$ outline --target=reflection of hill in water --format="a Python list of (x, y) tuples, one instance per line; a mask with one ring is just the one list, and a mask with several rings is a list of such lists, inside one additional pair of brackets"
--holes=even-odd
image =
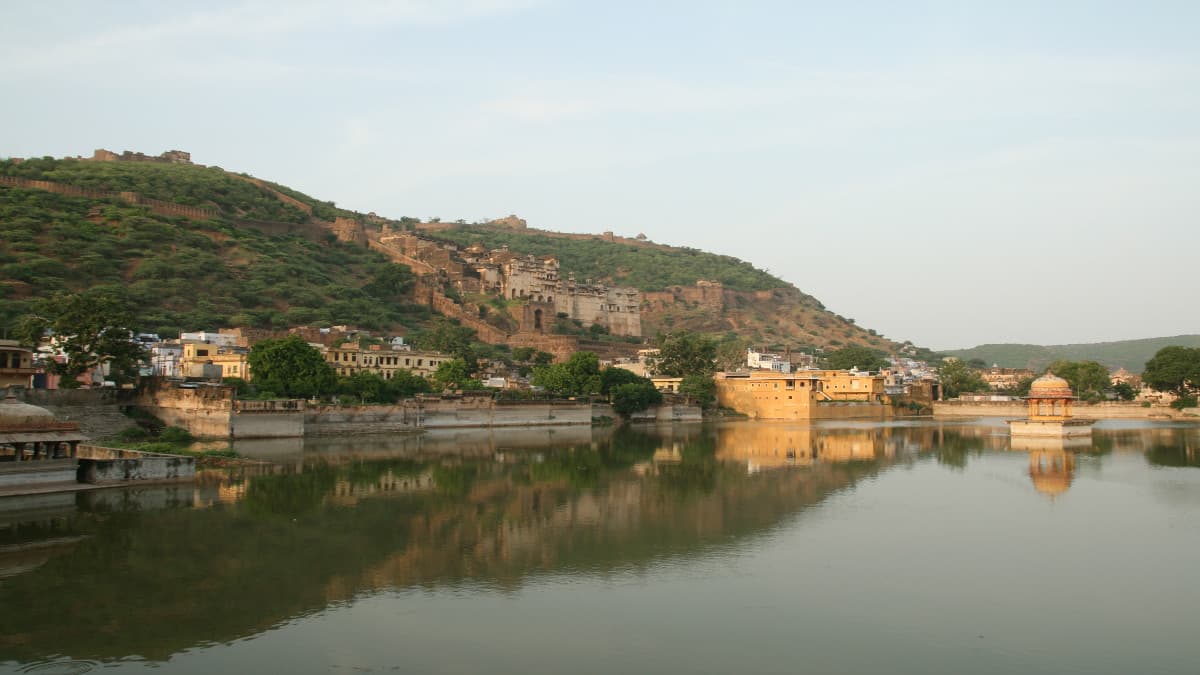
[[(23, 525), (26, 537), (85, 536), (32, 570), (0, 582), (0, 658), (32, 658), (54, 653), (102, 660), (136, 654), (158, 659), (207, 641), (226, 641), (255, 634), (281, 622), (379, 589), (448, 586), (470, 581), (512, 590), (536, 574), (586, 574), (649, 566), (665, 557), (704, 555), (711, 547), (752, 537), (919, 450), (935, 449), (939, 461), (966, 463), (967, 454), (1003, 444), (990, 429), (937, 425), (822, 429), (739, 422), (714, 429), (685, 426), (659, 431), (573, 429), (559, 435), (476, 432), (403, 439), (394, 443), (355, 438), (347, 448), (330, 441), (278, 453), (285, 463), (278, 473), (246, 476), (235, 472), (194, 489), (194, 500), (211, 508), (182, 508), (165, 501), (158, 510), (138, 510), (130, 492), (104, 491), (98, 506)], [(801, 465), (798, 470), (771, 470), (786, 464)]]

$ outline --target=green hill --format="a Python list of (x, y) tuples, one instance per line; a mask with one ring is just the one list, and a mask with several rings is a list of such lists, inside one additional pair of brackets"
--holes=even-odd
[(742, 291), (755, 291), (789, 287), (788, 283), (737, 258), (688, 248), (614, 243), (598, 237), (582, 239), (481, 225), (463, 225), (427, 234), (432, 237), (448, 240), (463, 247), (479, 243), (491, 250), (507, 246), (512, 250), (539, 256), (550, 255), (557, 257), (563, 270), (571, 270), (579, 281), (586, 279), (604, 280), (616, 285), (633, 286), (642, 291), (660, 291), (673, 286), (689, 286), (701, 279), (720, 281), (725, 287)]
[(1200, 335), (1181, 335), (1177, 336), (1108, 342), (1043, 346), (1023, 344), (988, 344), (961, 350), (950, 350), (943, 353), (965, 360), (981, 359), (990, 365), (994, 364), (1009, 368), (1029, 368), (1039, 371), (1055, 360), (1094, 360), (1111, 369), (1124, 368), (1136, 373), (1141, 373), (1146, 362), (1161, 348), (1174, 345), (1200, 348)]
[[(212, 209), (220, 215), (207, 221), (164, 216), (147, 207), (116, 198), (83, 197), (0, 185), (0, 329), (9, 328), (39, 300), (53, 293), (100, 287), (125, 295), (137, 307), (139, 327), (166, 335), (215, 326), (274, 328), (316, 323), (352, 324), (369, 328), (410, 325), (429, 316), (424, 308), (404, 304), (372, 282), (392, 264), (384, 257), (359, 245), (341, 242), (331, 233), (301, 226), (310, 216), (245, 179), (216, 168), (146, 162), (106, 162), (42, 159), (0, 162), (0, 175), (42, 180), (94, 190), (136, 191), (142, 197)], [(300, 194), (310, 204), (319, 203)]]
[[(812, 350), (858, 344), (893, 353), (902, 347), (832, 311), (784, 281), (735, 257), (608, 236), (564, 234), (489, 225), (418, 226), (417, 219), (386, 220), (347, 211), (284, 186), (214, 167), (159, 161), (107, 161), (42, 158), (0, 161), (0, 336), (52, 294), (98, 288), (125, 296), (136, 309), (137, 328), (170, 337), (182, 331), (227, 326), (277, 329), (300, 325), (350, 325), (383, 331), (426, 326), (432, 312), (405, 294), (406, 278), (387, 257), (365, 246), (364, 236), (377, 236), (381, 224), (462, 245), (508, 246), (514, 253), (557, 256), (563, 274), (658, 292), (643, 296), (643, 334), (684, 329), (711, 333), (773, 349)], [(350, 218), (359, 224), (333, 223), (337, 218)], [(461, 297), (449, 285), (446, 297)], [(485, 312), (472, 305), (466, 315)], [(722, 285), (694, 286), (701, 280)]]

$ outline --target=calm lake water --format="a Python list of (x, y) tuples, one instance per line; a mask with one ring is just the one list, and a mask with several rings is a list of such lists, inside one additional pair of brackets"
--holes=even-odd
[(277, 461), (272, 469), (207, 472), (197, 484), (0, 501), (0, 672), (333, 673), (1200, 673), (1200, 426), (1108, 421), (1082, 449), (1014, 446), (999, 422), (796, 425), (745, 422), (658, 428), (439, 432), (419, 438), (367, 438), (255, 444), (238, 449)]

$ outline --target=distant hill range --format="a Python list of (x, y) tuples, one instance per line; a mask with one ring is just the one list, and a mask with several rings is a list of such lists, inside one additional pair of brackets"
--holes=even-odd
[(967, 349), (946, 351), (941, 353), (965, 360), (980, 359), (991, 365), (1009, 368), (1029, 368), (1039, 372), (1055, 360), (1091, 360), (1101, 363), (1111, 370), (1123, 368), (1136, 373), (1142, 373), (1146, 362), (1159, 350), (1168, 346), (1200, 347), (1200, 335), (1184, 335), (1108, 342), (1043, 346), (1028, 344), (986, 344)]

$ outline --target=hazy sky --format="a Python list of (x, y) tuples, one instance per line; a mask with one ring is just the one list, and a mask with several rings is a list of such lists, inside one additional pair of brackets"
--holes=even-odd
[(735, 255), (767, 269), (821, 299), (832, 310), (894, 338), (941, 349), (990, 342), (1063, 343), (1200, 333), (1197, 254), (1200, 250), (1200, 2), (1048, 2), (574, 2), (547, 0), (267, 2), (60, 2), (0, 3), (0, 156), (89, 155), (93, 149), (189, 150), (195, 161), (272, 179), (349, 208), (392, 216), (475, 220), (517, 213), (536, 228), (646, 235), (653, 240)]

